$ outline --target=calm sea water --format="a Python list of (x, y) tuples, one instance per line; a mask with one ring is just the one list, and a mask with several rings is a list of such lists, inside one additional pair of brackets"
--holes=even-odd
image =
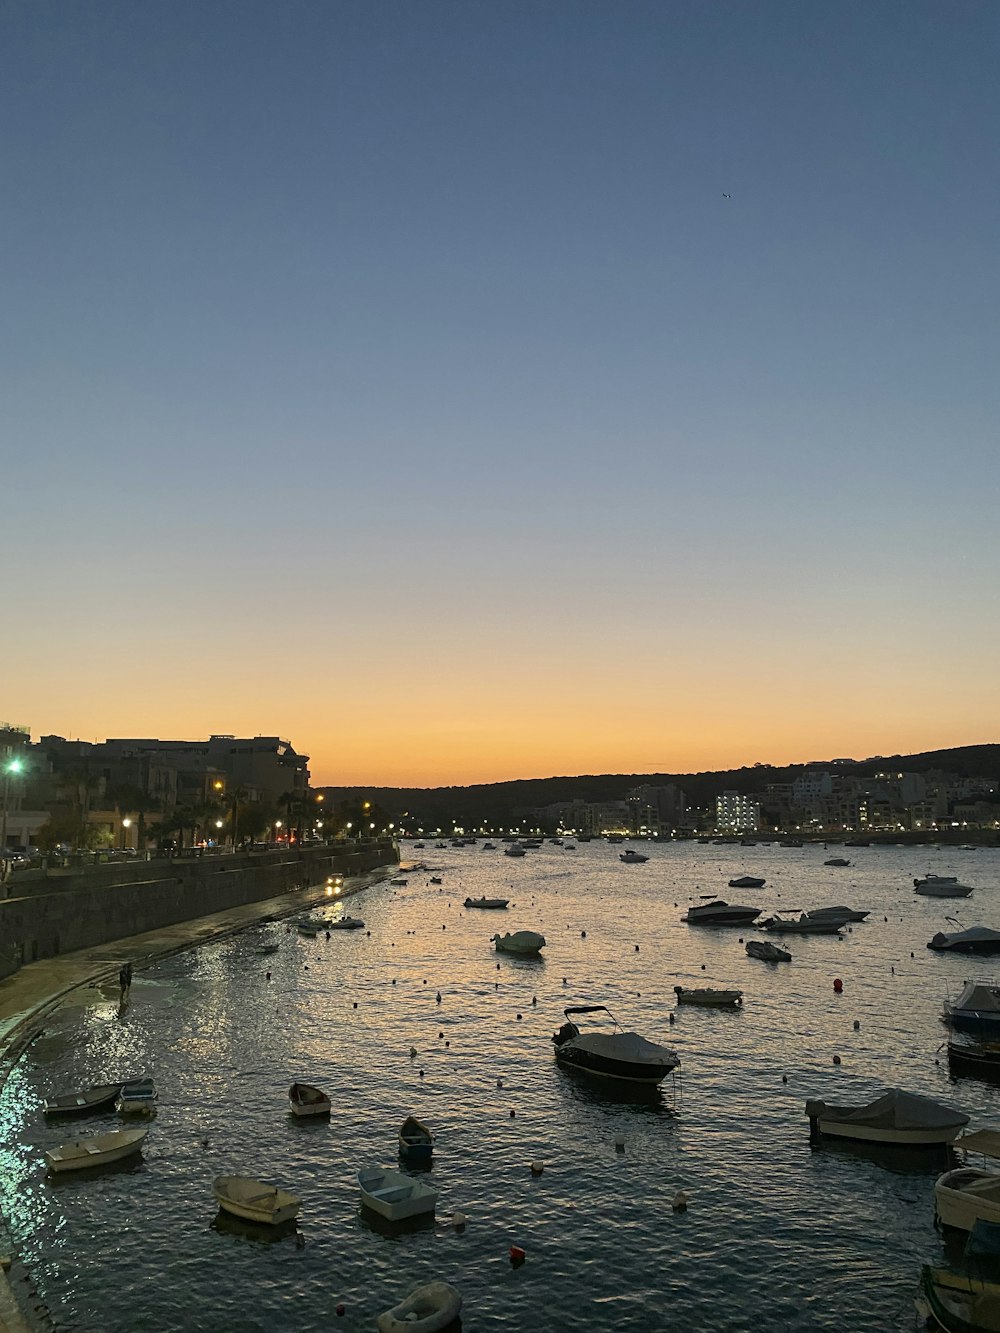
[[(415, 1284), (442, 1277), (463, 1292), (466, 1330), (684, 1330), (688, 1333), (912, 1329), (912, 1295), (921, 1263), (944, 1255), (933, 1221), (934, 1165), (811, 1146), (802, 1106), (808, 1095), (854, 1103), (894, 1084), (960, 1105), (979, 1127), (1000, 1124), (997, 1089), (975, 1080), (950, 1081), (942, 1055), (941, 999), (968, 975), (991, 975), (992, 964), (932, 954), (924, 945), (949, 916), (1000, 928), (1000, 856), (994, 851), (851, 848), (849, 869), (824, 868), (822, 848), (651, 846), (646, 865), (622, 865), (616, 847), (594, 842), (570, 852), (549, 845), (518, 860), (475, 848), (420, 852), (445, 880), (440, 890), (418, 872), (400, 890), (376, 885), (348, 904), (370, 930), (305, 941), (277, 922), (169, 959), (138, 975), (124, 1016), (114, 994), (86, 991), (64, 1006), (20, 1062), (0, 1098), (3, 1210), (31, 1273), (60, 1326), (81, 1330), (289, 1330), (364, 1329)], [(141, 1162), (88, 1179), (48, 1180), (41, 1150), (73, 1136), (75, 1123), (46, 1124), (40, 1109), (44, 1094), (145, 1071), (154, 1074), (161, 1098)], [(606, 1002), (626, 1027), (679, 1049), (683, 1074), (654, 1101), (625, 1101), (556, 1067), (550, 1039), (567, 1004)], [(678, 919), (692, 897), (722, 889), (729, 899), (785, 909), (846, 903), (873, 913), (843, 938), (792, 939), (793, 964), (774, 967), (745, 957), (740, 931), (690, 928)], [(438, 1138), (431, 1178), (441, 1195), (433, 1227), (393, 1237), (372, 1230), (359, 1213), (355, 1172), (368, 1163), (396, 1164), (396, 1132), (409, 1111), (428, 1121)], [(278, 1183), (303, 1197), (299, 1232), (271, 1243), (217, 1219), (211, 1180), (228, 1171)], [(674, 984), (718, 984), (745, 990), (742, 1012), (675, 1010)], [(302, 1124), (288, 1115), (286, 1092), (294, 1078), (320, 1084), (335, 1100), (330, 1123)], [(489, 940), (495, 929), (539, 928), (548, 939), (542, 962), (497, 957)], [(911, 878), (931, 868), (977, 885), (972, 900), (936, 902), (913, 895)], [(506, 914), (462, 910), (464, 896), (508, 895)], [(760, 893), (723, 890), (727, 879), (746, 872), (767, 877)], [(82, 1133), (117, 1127), (107, 1116), (78, 1122)], [(670, 1201), (681, 1187), (691, 1196), (688, 1211), (675, 1214)], [(511, 1267), (510, 1245), (526, 1249), (526, 1263)], [(469, 1219), (463, 1232), (448, 1224), (457, 1210)], [(254, 953), (266, 941), (281, 945), (269, 958)]]

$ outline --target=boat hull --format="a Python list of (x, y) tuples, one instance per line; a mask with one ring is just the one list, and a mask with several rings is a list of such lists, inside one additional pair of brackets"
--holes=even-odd
[(462, 1306), (462, 1299), (457, 1290), (445, 1282), (434, 1282), (413, 1290), (412, 1294), (395, 1307), (379, 1316), (376, 1325), (379, 1333), (439, 1333), (450, 1326), (459, 1316)]
[(438, 1196), (436, 1190), (399, 1173), (386, 1173), (368, 1182), (362, 1181), (363, 1172), (359, 1176), (359, 1186), (362, 1206), (390, 1222), (396, 1222), (434, 1213)]
[(61, 1116), (86, 1115), (113, 1108), (120, 1094), (122, 1084), (94, 1086), (78, 1094), (65, 1094), (46, 1100), (43, 1110), (46, 1115)]
[(94, 1139), (76, 1141), (45, 1153), (49, 1171), (56, 1174), (107, 1165), (124, 1159), (141, 1151), (148, 1130), (131, 1130), (100, 1136)]
[(221, 1209), (233, 1216), (249, 1222), (269, 1226), (278, 1226), (291, 1220), (297, 1216), (301, 1207), (301, 1201), (292, 1195), (248, 1178), (221, 1177), (216, 1179), (213, 1186), (214, 1196)]
[(959, 1132), (959, 1127), (948, 1126), (908, 1130), (855, 1125), (818, 1118), (810, 1121), (811, 1126), (823, 1137), (839, 1138), (881, 1145), (911, 1148), (934, 1148), (952, 1143)]
[[(942, 1224), (963, 1231), (971, 1231), (977, 1220), (1000, 1224), (1000, 1172), (990, 1172), (968, 1167), (959, 1167), (940, 1176), (935, 1185), (934, 1193), (936, 1214)], [(969, 1186), (975, 1187), (970, 1194)]]
[(640, 1065), (577, 1049), (561, 1047), (555, 1053), (558, 1062), (581, 1072), (604, 1079), (648, 1086), (656, 1086), (676, 1067), (676, 1063), (665, 1062), (661, 1065)]

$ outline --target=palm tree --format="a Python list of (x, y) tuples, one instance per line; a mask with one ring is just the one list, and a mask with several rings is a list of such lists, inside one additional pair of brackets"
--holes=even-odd
[(160, 802), (150, 796), (138, 785), (123, 783), (109, 789), (108, 796), (113, 802), (120, 817), (133, 814), (137, 815), (137, 846), (140, 853), (145, 851), (146, 833), (146, 815), (160, 807)]

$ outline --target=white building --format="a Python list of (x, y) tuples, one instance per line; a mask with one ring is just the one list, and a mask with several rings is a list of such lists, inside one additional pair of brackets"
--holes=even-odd
[(757, 800), (734, 791), (727, 791), (716, 797), (716, 829), (719, 833), (728, 834), (757, 830), (759, 826), (760, 804)]

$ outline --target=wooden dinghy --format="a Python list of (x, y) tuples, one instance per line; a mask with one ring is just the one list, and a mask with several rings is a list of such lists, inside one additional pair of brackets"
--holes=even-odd
[(437, 1281), (416, 1288), (399, 1304), (379, 1316), (377, 1320), (378, 1333), (439, 1333), (459, 1317), (462, 1306), (462, 1298), (455, 1288), (448, 1283)]
[(331, 1100), (321, 1090), (311, 1085), (295, 1082), (290, 1087), (288, 1093), (289, 1102), (292, 1113), (299, 1117), (330, 1115), (331, 1111)]
[(468, 896), (464, 902), (465, 908), (495, 909), (498, 910), (507, 908), (509, 900), (505, 899), (480, 897), (476, 900)]
[(51, 1115), (79, 1115), (94, 1113), (112, 1108), (119, 1094), (122, 1084), (115, 1083), (108, 1085), (95, 1085), (75, 1093), (59, 1094), (47, 1099), (44, 1104), (44, 1113)]
[(110, 1164), (140, 1151), (148, 1132), (147, 1128), (115, 1131), (106, 1134), (84, 1138), (67, 1143), (45, 1152), (49, 1171), (55, 1173), (72, 1171)]
[(124, 1083), (121, 1087), (119, 1095), (115, 1102), (115, 1108), (120, 1115), (151, 1114), (155, 1109), (158, 1096), (153, 1080), (149, 1077)]
[(394, 1222), (434, 1212), (438, 1195), (432, 1187), (401, 1172), (379, 1167), (364, 1168), (357, 1174), (362, 1205), (388, 1220)]
[(220, 1176), (215, 1179), (213, 1187), (215, 1199), (224, 1211), (248, 1221), (270, 1225), (279, 1225), (297, 1216), (301, 1207), (301, 1200), (286, 1191), (243, 1176)]
[(431, 1159), (433, 1151), (433, 1138), (428, 1127), (412, 1115), (407, 1115), (399, 1131), (399, 1155), (409, 1162), (425, 1162)]

